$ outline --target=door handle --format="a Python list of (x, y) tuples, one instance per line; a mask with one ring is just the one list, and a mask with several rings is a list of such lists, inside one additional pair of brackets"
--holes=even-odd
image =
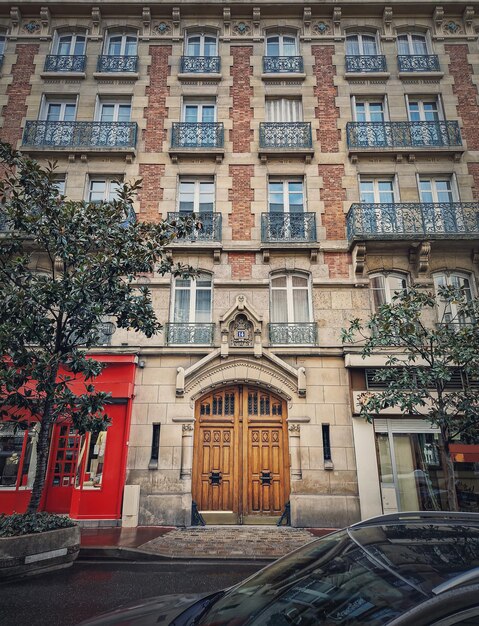
[(273, 478), (270, 471), (268, 471), (262, 470), (260, 474), (260, 481), (262, 485), (271, 485), (271, 482)]
[(211, 471), (209, 475), (209, 483), (212, 485), (218, 485), (218, 487), (221, 483), (222, 477), (221, 471)]

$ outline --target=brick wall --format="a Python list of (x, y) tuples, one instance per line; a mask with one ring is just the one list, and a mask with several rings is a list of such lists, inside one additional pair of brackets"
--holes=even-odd
[(351, 258), (349, 254), (345, 252), (324, 252), (324, 262), (329, 268), (329, 278), (348, 279), (349, 277), (349, 269), (351, 262)]
[(230, 109), (230, 117), (233, 121), (233, 127), (230, 133), (230, 140), (233, 145), (233, 152), (249, 152), (253, 133), (250, 125), (253, 117), (253, 110), (251, 107), (251, 98), (253, 94), (253, 90), (250, 84), (250, 77), (252, 74), (251, 57), (253, 52), (252, 46), (232, 46), (230, 51), (234, 61), (230, 71), (233, 80), (230, 89), (230, 93), (233, 105)]
[(172, 46), (165, 46), (153, 45), (149, 47), (149, 53), (151, 57), (151, 64), (148, 68), (148, 73), (150, 77), (150, 84), (146, 89), (145, 93), (148, 98), (148, 104), (144, 111), (144, 116), (146, 120), (146, 128), (143, 135), (145, 146), (145, 152), (162, 152), (162, 144), (166, 137), (166, 132), (164, 126), (164, 122), (168, 115), (168, 110), (166, 106), (166, 98), (169, 94), (169, 88), (167, 85), (167, 78), (170, 73), (168, 58), (172, 53)]
[(232, 179), (232, 188), (229, 189), (229, 199), (232, 204), (232, 212), (229, 216), (229, 223), (232, 229), (232, 240), (251, 240), (251, 229), (254, 224), (254, 217), (251, 212), (251, 203), (254, 199), (254, 193), (251, 187), (251, 179), (254, 173), (254, 165), (229, 165), (229, 175)]
[(27, 113), (27, 109), (26, 100), (31, 91), (31, 87), (30, 80), (35, 71), (34, 57), (39, 51), (39, 46), (36, 44), (17, 44), (16, 50), (17, 60), (12, 69), (12, 82), (7, 88), (7, 93), (8, 97), (7, 104), (2, 108), (3, 123), (0, 133), (0, 139), (9, 143), (16, 148), (18, 142), (22, 136), (22, 121)]
[(345, 217), (342, 204), (346, 199), (346, 194), (343, 186), (342, 179), (344, 175), (344, 166), (339, 164), (334, 165), (324, 164), (318, 165), (318, 172), (323, 180), (320, 197), (324, 204), (324, 212), (322, 218), (322, 224), (326, 229), (327, 239), (340, 240), (345, 239)]
[(332, 59), (334, 52), (334, 46), (312, 46), (312, 53), (315, 59), (314, 70), (316, 78), (316, 85), (314, 89), (314, 93), (318, 101), (318, 105), (315, 110), (315, 116), (319, 121), (319, 129), (317, 132), (317, 139), (320, 143), (320, 150), (324, 153), (338, 152), (341, 135), (340, 131), (337, 127), (337, 123), (339, 118), (339, 109), (336, 105), (337, 88), (334, 84), (334, 77), (336, 74), (336, 69), (333, 63)]
[(469, 173), (473, 178), (472, 191), (474, 200), (479, 201), (479, 163), (468, 163), (468, 169)]
[(449, 73), (454, 78), (453, 92), (456, 96), (458, 101), (457, 109), (463, 123), (462, 132), (463, 136), (466, 141), (469, 150), (479, 150), (479, 134), (478, 130), (479, 112), (479, 108), (477, 102), (477, 96), (478, 92), (477, 87), (472, 80), (473, 70), (467, 59), (468, 51), (468, 44), (451, 44), (445, 46), (445, 50), (450, 56)]
[(161, 164), (140, 164), (139, 169), (139, 174), (142, 179), (142, 188), (138, 194), (138, 198), (140, 205), (141, 220), (152, 222), (158, 222), (162, 216), (159, 210), (159, 203), (163, 198), (163, 189), (161, 186), (161, 178), (164, 174), (165, 169), (165, 165)]
[(247, 279), (252, 277), (252, 267), (255, 262), (255, 252), (230, 252), (228, 256), (229, 263), (231, 267), (231, 275), (232, 279)]

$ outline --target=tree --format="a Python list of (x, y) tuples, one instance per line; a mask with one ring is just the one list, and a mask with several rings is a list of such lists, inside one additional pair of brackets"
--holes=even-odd
[[(176, 238), (187, 235), (197, 226), (192, 219), (154, 224), (137, 221), (132, 206), (132, 199), (140, 187), (140, 181), (118, 185), (118, 199), (110, 202), (73, 202), (60, 195), (55, 184), (55, 165), (49, 164), (46, 168), (14, 151), (6, 144), (0, 144), (0, 165), (5, 173), (0, 185), (0, 363), (0, 419), (23, 429), (37, 423), (37, 465), (28, 512), (33, 513), (38, 510), (44, 485), (52, 424), (63, 420), (71, 422), (80, 433), (103, 430), (109, 425), (105, 410), (110, 394), (95, 391), (94, 378), (101, 372), (102, 364), (88, 357), (88, 349), (98, 344), (105, 325), (136, 330), (150, 337), (160, 331), (161, 326), (156, 318), (149, 289), (135, 280), (143, 274), (156, 272), (188, 277), (194, 273), (192, 268), (171, 263), (164, 248)], [(74, 378), (84, 381), (84, 393), (76, 394), (68, 386)]]
[[(418, 288), (397, 292), (390, 303), (382, 304), (368, 321), (352, 320), (348, 329), (342, 331), (343, 343), (361, 343), (363, 359), (375, 354), (384, 354), (386, 358), (385, 367), (377, 370), (376, 381), (385, 383), (385, 389), (364, 393), (360, 398), (360, 415), (371, 422), (383, 409), (394, 407), (404, 415), (416, 415), (426, 419), (439, 428), (443, 443), (442, 463), (446, 481), (449, 510), (458, 510), (453, 461), (450, 454), (450, 443), (459, 439), (468, 442), (479, 440), (479, 298), (469, 299), (466, 293), (452, 287), (440, 287), (437, 300), (434, 295)], [(436, 312), (442, 309), (438, 322), (434, 323)]]

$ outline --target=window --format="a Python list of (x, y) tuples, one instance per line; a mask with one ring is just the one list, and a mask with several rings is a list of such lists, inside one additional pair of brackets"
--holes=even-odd
[(34, 441), (35, 429), (33, 428), (27, 432), (17, 429), (13, 426), (4, 424), (0, 430), (0, 488), (31, 487), (33, 483), (35, 468), (35, 461), (36, 455)]
[(266, 55), (271, 57), (288, 56), (296, 56), (298, 53), (297, 38), (291, 34), (272, 34), (266, 37)]
[(64, 196), (65, 195), (66, 187), (66, 175), (57, 175), (55, 178), (54, 183), (58, 191), (58, 195)]
[(96, 117), (96, 121), (107, 122), (129, 122), (131, 115), (131, 102), (128, 100), (121, 100), (119, 97), (114, 100), (99, 99), (97, 106)]
[(214, 123), (216, 120), (216, 104), (214, 100), (206, 101), (185, 100), (183, 104), (183, 121), (187, 123)]
[(366, 178), (360, 177), (360, 202), (366, 205), (363, 210), (363, 225), (367, 232), (374, 233), (396, 233), (401, 232), (403, 228), (402, 221), (402, 216), (395, 205), (398, 200), (398, 195), (394, 178)]
[(429, 47), (427, 37), (425, 34), (419, 33), (408, 33), (406, 34), (399, 34), (397, 38), (399, 55), (417, 55), (421, 56), (429, 54)]
[(76, 115), (76, 97), (71, 99), (51, 98), (44, 98), (41, 111), (41, 119), (50, 122), (70, 122), (75, 121)]
[(150, 459), (148, 467), (149, 470), (158, 469), (159, 451), (160, 437), (160, 433), (161, 423), (152, 423), (152, 439)]
[(107, 37), (105, 50), (105, 54), (109, 56), (137, 56), (137, 38), (136, 34), (130, 33), (128, 34), (111, 34)]
[(175, 278), (173, 285), (174, 291), (171, 320), (175, 323), (209, 323), (211, 319), (212, 295), (212, 280), (209, 274), (201, 273), (194, 279)]
[(372, 274), (370, 277), (370, 287), (373, 303), (373, 308), (376, 312), (381, 305), (392, 302), (393, 296), (407, 290), (407, 278), (405, 275), (397, 273), (385, 273), (383, 274)]
[(396, 192), (394, 179), (388, 178), (376, 178), (368, 179), (361, 177), (360, 182), (360, 202), (369, 204), (376, 203), (395, 203), (397, 194)]
[(439, 102), (437, 98), (423, 99), (414, 99), (408, 98), (408, 117), (411, 122), (427, 121), (436, 122), (443, 119), (442, 111)]
[(299, 323), (310, 322), (312, 319), (312, 309), (310, 289), (310, 281), (308, 276), (301, 274), (285, 274), (271, 277), (271, 323)]
[(52, 54), (62, 56), (79, 56), (85, 54), (86, 40), (85, 34), (70, 33), (60, 34), (55, 32), (52, 49)]
[(373, 146), (387, 146), (390, 142), (390, 133), (384, 124), (387, 118), (387, 112), (384, 100), (360, 100), (354, 97), (352, 98), (353, 118), (356, 123), (353, 128), (354, 138), (355, 145), (368, 147)]
[(282, 180), (270, 179), (268, 186), (268, 208), (270, 213), (303, 213), (305, 206), (305, 202), (303, 186), (303, 181), (299, 179)]
[(359, 100), (353, 97), (353, 116), (355, 121), (360, 122), (384, 122), (386, 118), (386, 109), (384, 100)]
[(108, 177), (102, 178), (98, 178), (90, 178), (88, 184), (87, 196), (86, 200), (89, 202), (111, 202), (117, 198), (119, 183), (117, 182), (117, 178)]
[(353, 56), (371, 56), (379, 54), (377, 40), (376, 36), (373, 34), (363, 34), (359, 33), (357, 34), (351, 34), (346, 36), (346, 54)]
[(214, 210), (215, 194), (215, 184), (213, 179), (180, 179), (179, 188), (179, 212), (188, 213), (212, 213)]
[(283, 98), (266, 99), (266, 121), (275, 123), (286, 122), (299, 122), (303, 121), (302, 103), (300, 99)]
[(419, 185), (420, 201), (424, 203), (449, 203), (456, 202), (458, 198), (457, 195), (456, 185), (451, 177), (432, 178), (426, 178), (421, 176), (419, 179)]
[(217, 56), (218, 50), (217, 39), (216, 35), (201, 33), (191, 34), (186, 36), (185, 51), (186, 56), (197, 57), (208, 57)]
[(6, 36), (2, 33), (0, 33), (0, 56), (4, 55), (6, 46)]
[(458, 306), (454, 303), (445, 302), (439, 295), (439, 289), (442, 287), (452, 287), (463, 292), (466, 302), (471, 301), (473, 297), (470, 276), (461, 273), (451, 272), (443, 272), (434, 275), (434, 284), (437, 300), (438, 318), (438, 322), (444, 324), (456, 324), (460, 325), (470, 323), (470, 319), (459, 313)]
[(418, 183), (420, 199), (421, 203), (428, 205), (423, 207), (423, 219), (427, 232), (448, 233), (464, 232), (465, 228), (464, 217), (454, 204), (459, 199), (458, 192), (454, 177), (436, 177), (430, 178), (428, 177), (418, 176)]

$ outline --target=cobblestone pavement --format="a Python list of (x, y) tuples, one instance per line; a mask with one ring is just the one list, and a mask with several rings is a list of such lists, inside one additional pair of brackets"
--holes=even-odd
[(267, 558), (277, 558), (291, 551), (300, 547), (315, 538), (312, 532), (305, 529), (269, 526), (245, 526), (212, 526), (175, 529), (163, 536), (158, 537), (139, 546), (140, 549), (163, 556), (176, 557), (205, 558), (231, 558), (244, 559)]

